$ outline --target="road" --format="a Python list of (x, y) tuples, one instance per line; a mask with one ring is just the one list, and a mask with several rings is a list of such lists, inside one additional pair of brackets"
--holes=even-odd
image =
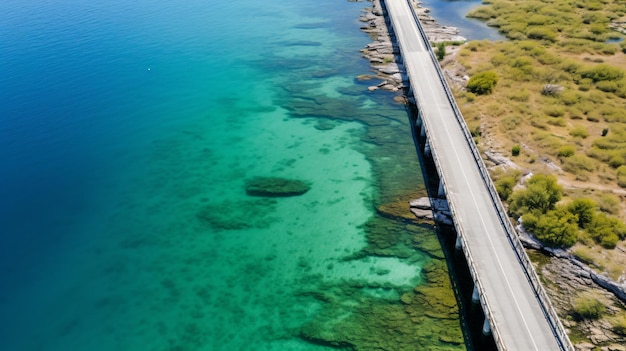
[(403, 56), (403, 60), (426, 128), (431, 151), (444, 185), (448, 201), (455, 212), (454, 217), (455, 225), (462, 236), (465, 254), (481, 289), (481, 303), (489, 316), (493, 332), (500, 338), (499, 348), (503, 350), (538, 351), (561, 350), (556, 338), (514, 249), (507, 236), (491, 197), (465, 137), (463, 130), (454, 113), (452, 105), (448, 99), (429, 52), (429, 46), (425, 44), (406, 0), (384, 0)]

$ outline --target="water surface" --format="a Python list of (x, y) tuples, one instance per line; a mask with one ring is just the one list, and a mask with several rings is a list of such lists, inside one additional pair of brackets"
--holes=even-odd
[[(202, 0), (181, 2), (111, 0), (98, 2), (84, 1), (5, 0), (0, 5), (0, 197), (0, 336), (5, 350), (327, 350), (334, 343), (362, 350), (463, 349), (458, 315), (441, 249), (432, 228), (378, 215), (377, 206), (398, 203), (402, 209), (410, 197), (426, 193), (403, 106), (393, 102), (393, 94), (367, 92), (367, 83), (353, 78), (370, 70), (358, 52), (370, 39), (359, 31), (358, 15), (365, 4), (340, 0), (250, 1), (211, 2)], [(312, 188), (304, 195), (285, 198), (256, 197), (245, 194), (246, 179), (271, 176), (307, 181)]]

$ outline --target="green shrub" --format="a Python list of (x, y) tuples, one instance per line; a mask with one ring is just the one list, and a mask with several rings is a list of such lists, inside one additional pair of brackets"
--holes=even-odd
[(577, 174), (581, 171), (586, 171), (591, 172), (596, 169), (596, 165), (594, 160), (584, 155), (580, 154), (576, 154), (563, 160), (563, 168), (564, 170), (573, 174)]
[(626, 160), (623, 155), (619, 154), (615, 154), (608, 159), (608, 163), (611, 167), (616, 168), (626, 164)]
[(517, 190), (510, 195), (510, 209), (513, 214), (519, 215), (536, 210), (543, 212), (553, 209), (555, 204), (562, 198), (562, 188), (558, 183), (556, 177), (550, 175), (540, 174), (536, 174), (527, 181), (526, 189)]
[(626, 165), (623, 165), (617, 168), (617, 182), (620, 187), (625, 188), (626, 188)]
[(556, 117), (558, 118), (551, 118), (546, 122), (550, 125), (561, 127), (565, 127), (567, 124), (564, 118), (560, 117)]
[(601, 64), (589, 69), (584, 71), (580, 74), (583, 78), (587, 78), (593, 80), (594, 82), (603, 81), (615, 81), (624, 78), (624, 72), (618, 68), (614, 67), (605, 64)]
[(564, 115), (565, 111), (564, 107), (557, 105), (549, 105), (544, 108), (544, 112), (549, 116), (554, 117), (560, 117)]
[(607, 215), (603, 212), (598, 212), (593, 217), (591, 221), (586, 225), (586, 233), (596, 242), (607, 248), (614, 248), (618, 240), (626, 238), (626, 225), (618, 219)]
[[(550, 247), (569, 247), (575, 244), (578, 238), (578, 227), (576, 223), (576, 216), (563, 209), (559, 208), (540, 215), (534, 225), (532, 232), (541, 242)], [(524, 215), (522, 223), (525, 223), (524, 218), (529, 219)]]
[(540, 40), (545, 40), (549, 41), (554, 42), (556, 41), (557, 35), (555, 32), (550, 29), (546, 27), (533, 27), (529, 29), (528, 29), (525, 34), (529, 37), (528, 38)]
[(579, 198), (575, 199), (566, 206), (567, 211), (576, 216), (577, 223), (580, 229), (584, 228), (594, 220), (597, 209), (597, 204), (593, 200), (586, 198)]
[(576, 126), (569, 130), (569, 134), (574, 137), (585, 138), (587, 138), (589, 134), (587, 128), (583, 126)]
[(574, 300), (572, 312), (576, 318), (581, 319), (598, 319), (601, 315), (605, 313), (606, 309), (603, 303), (596, 297), (590, 294), (581, 294)]
[(576, 150), (573, 146), (569, 145), (565, 145), (565, 146), (560, 147), (557, 152), (557, 156), (562, 157), (569, 157), (574, 155)]
[(559, 94), (559, 98), (564, 104), (569, 106), (574, 105), (582, 100), (582, 98), (581, 94), (575, 91), (569, 90), (567, 90)]
[(603, 23), (592, 23), (589, 28), (590, 32), (596, 35), (604, 34), (605, 33), (609, 30), (607, 25)]
[(512, 148), (511, 154), (512, 152), (512, 156), (519, 156), (521, 149), (520, 145), (518, 144), (514, 145)]
[(529, 232), (533, 233), (536, 227), (539, 217), (534, 212), (530, 212), (523, 215), (522, 216), (522, 224), (524, 228), (525, 229)]
[(438, 61), (442, 61), (446, 54), (446, 52), (445, 43), (441, 42), (439, 43), (437, 43), (436, 48), (437, 48), (436, 52), (436, 56), (438, 60)]
[(618, 91), (620, 87), (619, 86), (615, 81), (599, 81), (596, 83), (596, 87), (600, 90), (606, 92), (614, 92)]
[(515, 91), (508, 95), (508, 97), (510, 100), (522, 102), (526, 102), (529, 100), (530, 94), (525, 88), (523, 88), (520, 90)]
[(513, 191), (513, 189), (517, 183), (517, 180), (515, 176), (503, 176), (495, 181), (495, 186), (499, 196), (503, 201), (507, 200)]
[(473, 93), (480, 95), (491, 94), (498, 81), (498, 78), (495, 72), (491, 71), (486, 71), (473, 75), (469, 80), (467, 86), (467, 90)]

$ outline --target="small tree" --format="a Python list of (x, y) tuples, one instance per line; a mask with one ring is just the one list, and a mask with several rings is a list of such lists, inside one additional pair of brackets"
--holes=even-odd
[(562, 198), (562, 188), (558, 183), (556, 178), (552, 175), (536, 174), (528, 180), (526, 189), (515, 191), (510, 197), (510, 209), (513, 214), (520, 215), (531, 211), (538, 210), (544, 213), (554, 208), (555, 204)]
[(567, 211), (571, 213), (577, 217), (577, 223), (580, 229), (584, 228), (593, 221), (595, 214), (597, 210), (597, 204), (593, 200), (586, 198), (579, 198), (574, 200), (566, 206)]
[(507, 200), (513, 191), (513, 189), (517, 183), (517, 180), (515, 176), (505, 176), (495, 181), (495, 186), (499, 196), (503, 200)]
[[(549, 246), (556, 247), (569, 247), (575, 244), (578, 238), (578, 228), (576, 224), (576, 216), (566, 211), (561, 208), (557, 208), (537, 217), (536, 223), (533, 223), (534, 227), (532, 230), (534, 234), (540, 241)], [(523, 219), (528, 220), (525, 215)]]
[(511, 152), (512, 152), (512, 156), (519, 156), (521, 149), (520, 145), (518, 144), (517, 144), (513, 146)]
[(478, 73), (471, 77), (468, 82), (467, 86), (467, 90), (473, 93), (480, 95), (491, 94), (498, 81), (498, 78), (495, 72), (491, 71), (486, 71), (484, 72)]
[(441, 42), (438, 42), (436, 48), (437, 46), (436, 56), (438, 60), (438, 61), (442, 61), (446, 54), (445, 43)]

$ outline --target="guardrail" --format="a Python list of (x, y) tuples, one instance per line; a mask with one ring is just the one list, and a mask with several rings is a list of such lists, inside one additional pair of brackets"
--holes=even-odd
[[(479, 297), (485, 316), (491, 321), (493, 321), (493, 314), (489, 305), (482, 283), (477, 279), (478, 275), (475, 266), (474, 261), (469, 250), (465, 249), (463, 252), (475, 284), (479, 292)], [(465, 239), (464, 230), (461, 224), (460, 217), (456, 215), (456, 210), (453, 203), (449, 202), (449, 208), (452, 215), (455, 220), (453, 222), (458, 235), (461, 239), (463, 247), (469, 247)], [(439, 73), (439, 65), (432, 51), (428, 40), (409, 0), (407, 0), (412, 13), (419, 27), (422, 38), (430, 55), (435, 61)], [(492, 335), (497, 346), (500, 351), (506, 351), (506, 347), (503, 342), (500, 334), (496, 326), (492, 324), (491, 327)], [(435, 149), (431, 148), (431, 155), (438, 170), (442, 168)], [(446, 174), (440, 174), (440, 180), (444, 189), (447, 189)], [(418, 111), (423, 111), (418, 100), (414, 99)], [(399, 45), (401, 54), (405, 57), (403, 47)], [(405, 63), (404, 68), (408, 74), (409, 68)], [(423, 123), (427, 125), (428, 123), (427, 119), (422, 119)], [(393, 21), (392, 20), (391, 25), (395, 32)], [(384, 0), (380, 0), (381, 4), (384, 6)], [(464, 131), (468, 128), (462, 124)], [(428, 138), (433, 139), (432, 135), (428, 135)], [(454, 103), (453, 108), (458, 108)], [(447, 88), (446, 84), (443, 88)], [(448, 89), (445, 93), (448, 94)]]
[[(504, 228), (508, 238), (514, 249), (528, 279), (539, 301), (545, 315), (562, 350), (571, 351), (575, 350), (536, 273), (528, 256), (511, 223), (488, 172), (486, 166), (452, 94), (438, 61), (434, 54), (428, 38), (425, 33), (411, 0), (406, 0), (431, 58), (435, 67), (440, 81), (445, 91), (458, 123), (462, 129), (467, 143), (470, 148), (483, 180), (498, 214), (500, 221)], [(478, 287), (485, 312), (491, 320), (491, 313), (487, 302), (483, 300), (482, 287), (479, 281), (475, 279)], [(462, 234), (462, 229), (457, 225), (458, 217), (454, 215), (453, 204), (448, 204), (455, 219), (455, 227), (462, 240), (462, 245), (466, 244)], [(496, 326), (492, 325), (492, 330), (496, 343), (503, 348)], [(472, 271), (473, 261), (470, 254), (466, 252), (466, 258), (470, 264), (470, 269), (473, 277), (476, 272)], [(440, 176), (444, 189), (446, 189), (445, 178)], [(431, 152), (434, 156), (436, 153), (431, 148)], [(434, 161), (439, 166), (438, 160)]]

